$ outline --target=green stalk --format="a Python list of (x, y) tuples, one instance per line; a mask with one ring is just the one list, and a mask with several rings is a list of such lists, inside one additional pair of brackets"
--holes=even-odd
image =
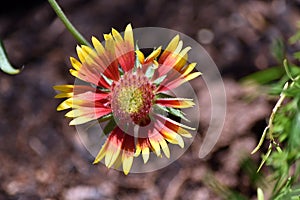
[(49, 3), (57, 15), (58, 17), (63, 23), (68, 30), (78, 42), (82, 45), (84, 45), (91, 46), (89, 42), (84, 38), (72, 24), (68, 19), (60, 7), (55, 0), (48, 0)]
[(23, 67), (20, 69), (15, 69), (10, 63), (8, 59), (4, 45), (2, 41), (0, 39), (0, 69), (4, 72), (8, 74), (11, 74), (12, 75), (20, 73)]

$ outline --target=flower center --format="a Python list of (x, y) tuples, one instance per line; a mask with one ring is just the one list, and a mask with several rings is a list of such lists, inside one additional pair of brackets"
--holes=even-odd
[(147, 77), (142, 74), (127, 73), (116, 83), (114, 83), (112, 90), (112, 97), (111, 102), (112, 110), (114, 114), (118, 121), (124, 123), (132, 121), (136, 124), (140, 125), (144, 125), (149, 119), (149, 113), (153, 103), (155, 86), (150, 83)]
[(129, 86), (120, 89), (117, 99), (119, 107), (125, 112), (129, 114), (137, 113), (140, 109), (143, 104), (143, 100), (142, 91), (134, 86)]

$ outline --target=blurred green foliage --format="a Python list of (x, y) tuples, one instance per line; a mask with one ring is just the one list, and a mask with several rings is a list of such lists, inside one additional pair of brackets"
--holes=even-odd
[[(271, 191), (271, 199), (279, 200), (284, 199), (300, 199), (300, 185), (298, 185), (300, 172), (300, 86), (300, 69), (299, 65), (291, 64), (286, 58), (285, 44), (282, 39), (278, 39), (273, 42), (271, 49), (272, 53), (278, 61), (282, 62), (282, 65), (274, 67), (249, 75), (242, 80), (244, 83), (257, 85), (255, 86), (267, 88), (268, 95), (277, 97), (277, 101), (273, 109), (269, 119), (268, 124), (262, 135), (260, 142), (253, 152), (254, 154), (261, 147), (263, 143), (268, 143), (268, 149), (266, 153), (261, 155), (262, 161), (258, 171), (265, 164), (271, 175), (267, 179), (271, 180), (266, 188), (258, 188), (257, 192), (258, 200), (264, 200), (264, 191)], [(290, 45), (297, 45), (300, 40), (300, 31), (299, 31), (289, 39)], [(294, 52), (290, 60), (293, 62), (297, 62), (300, 57), (300, 51)]]
[[(267, 147), (266, 152), (261, 154), (262, 160), (260, 166), (255, 168), (249, 158), (244, 160), (240, 165), (243, 173), (250, 177), (251, 185), (257, 187), (257, 200), (269, 199), (276, 200), (300, 200), (300, 185), (299, 181), (300, 175), (300, 86), (300, 66), (291, 63), (296, 63), (300, 61), (300, 51), (293, 52), (289, 57), (291, 62), (286, 59), (288, 56), (285, 49), (287, 43), (280, 39), (275, 39), (272, 44), (270, 50), (272, 54), (276, 59), (281, 64), (252, 74), (242, 79), (241, 82), (246, 85), (256, 88), (259, 96), (265, 93), (271, 99), (276, 99), (276, 102), (269, 117), (267, 126), (264, 130), (257, 146), (252, 153), (256, 153), (262, 146)], [(230, 199), (235, 200), (246, 199), (246, 197), (224, 186), (211, 176), (206, 180), (206, 184), (215, 191), (218, 195), (224, 199)], [(289, 45), (300, 46), (300, 29), (296, 34), (289, 39)], [(259, 170), (265, 165), (265, 169), (263, 173)]]

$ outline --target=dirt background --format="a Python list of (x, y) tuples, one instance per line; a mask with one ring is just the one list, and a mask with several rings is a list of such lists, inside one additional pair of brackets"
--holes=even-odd
[(60, 101), (53, 98), (55, 93), (51, 87), (56, 84), (73, 83), (73, 78), (68, 72), (70, 67), (69, 56), (75, 56), (76, 42), (57, 18), (45, 0), (32, 0), (24, 1), (10, 0), (0, 6), (0, 37), (5, 43), (9, 57), (15, 67), (25, 66), (24, 72), (14, 77), (0, 72), (0, 200), (27, 200), (44, 199), (87, 200), (110, 199), (132, 200), (139, 199), (176, 199), (191, 200), (222, 199), (216, 188), (212, 186), (216, 180), (222, 185), (221, 190), (233, 189), (250, 199), (255, 199), (257, 186), (262, 184), (255, 172), (259, 162), (259, 154), (250, 156), (249, 152), (254, 148), (263, 129), (272, 104), (260, 96), (249, 103), (244, 97), (252, 93), (248, 89), (241, 87), (238, 81), (243, 76), (276, 64), (270, 53), (269, 48), (272, 39), (278, 37), (288, 38), (296, 31), (296, 23), (300, 18), (300, 1), (284, 0), (263, 1), (249, 0), (230, 0), (222, 1), (202, 0), (176, 0), (172, 1), (160, 0), (147, 1), (133, 0), (120, 1), (114, 0), (69, 0), (59, 1), (69, 18), (85, 37), (89, 38), (93, 35), (101, 38), (102, 33), (109, 33), (112, 26), (121, 31), (130, 22), (135, 27), (157, 26), (177, 30), (199, 41), (209, 53), (219, 68), (224, 80), (227, 96), (227, 113), (225, 125), (221, 136), (213, 151), (204, 159), (198, 159), (199, 147), (208, 125), (210, 113), (205, 109), (209, 105), (208, 94), (201, 82), (195, 82), (195, 88), (200, 98), (201, 117), (199, 133), (188, 151), (178, 160), (167, 167), (151, 173), (125, 175), (121, 172), (107, 169), (102, 165), (92, 166), (93, 159), (80, 142), (74, 127), (70, 127), (62, 112), (56, 112), (56, 107)]

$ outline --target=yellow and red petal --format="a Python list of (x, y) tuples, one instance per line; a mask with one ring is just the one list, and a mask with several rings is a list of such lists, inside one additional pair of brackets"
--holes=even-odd
[(67, 92), (65, 93), (73, 92), (74, 86), (75, 85), (57, 85), (52, 87), (54, 88), (54, 89), (61, 92)]
[(179, 108), (187, 108), (191, 107), (195, 105), (193, 102), (193, 99), (179, 98), (159, 98), (161, 99), (156, 99), (155, 103), (158, 104), (168, 107)]
[(85, 57), (89, 58), (90, 59), (91, 59), (90, 63), (93, 64), (94, 60), (97, 56), (97, 52), (93, 49), (90, 47), (85, 45), (81, 45), (81, 48), (84, 53), (85, 53)]
[(142, 156), (144, 163), (148, 163), (147, 162), (149, 159), (150, 155), (150, 151), (149, 147), (146, 147), (142, 149)]
[(149, 143), (150, 141), (152, 151), (156, 153), (155, 154), (158, 156), (161, 156), (160, 143), (158, 142), (162, 139), (163, 139), (159, 132), (155, 129), (151, 130), (149, 130), (149, 134), (148, 132), (149, 138)]
[(124, 133), (125, 134), (124, 141), (122, 147), (123, 153), (122, 155), (123, 171), (126, 176), (129, 172), (132, 166), (134, 154), (136, 150), (135, 147), (135, 138), (132, 136), (128, 134)]
[[(118, 81), (120, 77), (119, 69), (118, 66), (118, 62), (115, 53), (115, 42), (111, 34), (106, 34), (104, 35), (105, 41), (105, 50), (102, 54), (98, 53), (100, 57), (103, 61), (102, 62), (103, 69), (104, 71), (104, 75), (113, 80)], [(104, 47), (101, 44), (102, 48)]]
[(134, 40), (132, 28), (131, 24), (128, 24), (125, 29), (124, 34), (124, 40), (128, 42), (130, 42), (128, 43), (132, 46), (134, 46)]
[(165, 60), (163, 64), (165, 63), (169, 63), (173, 65), (173, 69), (179, 72), (180, 72), (182, 68), (186, 65), (188, 57), (188, 52), (191, 48), (192, 47), (187, 47), (182, 50), (179, 49), (181, 49), (183, 44), (180, 40), (178, 48), (168, 56), (166, 60)]
[(140, 50), (136, 50), (135, 52), (137, 56), (138, 61), (142, 64), (143, 64), (145, 59), (144, 55)]
[(93, 164), (97, 164), (98, 163), (105, 157), (108, 144), (110, 143), (106, 140), (106, 141), (101, 148), (94, 160)]
[(105, 50), (102, 44), (101, 43), (96, 37), (92, 36), (92, 43), (98, 55), (102, 55), (105, 51)]
[[(97, 85), (99, 83), (107, 88), (107, 83), (103, 80), (102, 73), (108, 78), (116, 81), (119, 80), (120, 74), (119, 76), (118, 66), (116, 58), (114, 54), (114, 42), (112, 36), (110, 37), (106, 37), (106, 48), (104, 48), (100, 42), (94, 37), (92, 37), (92, 42), (94, 46), (95, 50), (87, 46), (83, 45), (80, 48), (78, 45), (76, 49), (80, 62), (72, 57), (71, 62), (73, 66), (76, 71), (70, 70), (71, 74), (87, 82), (90, 82)], [(94, 74), (101, 80), (97, 81), (93, 75)]]
[(112, 28), (112, 32), (111, 32), (114, 39), (116, 43), (122, 43), (124, 41), (121, 35), (116, 29)]
[(195, 130), (195, 128), (190, 127), (175, 121), (162, 115), (158, 114), (156, 114), (157, 119), (164, 124), (164, 126), (181, 135), (188, 138), (192, 137), (192, 135), (187, 131), (185, 129), (191, 130)]
[(70, 61), (72, 65), (74, 68), (75, 69), (78, 71), (81, 69), (82, 65), (78, 60), (73, 57), (70, 57)]
[(124, 174), (128, 174), (131, 168), (133, 161), (134, 151), (135, 153), (134, 137), (131, 136), (125, 133), (118, 127), (116, 127), (110, 134), (104, 145), (102, 147), (95, 159), (94, 164), (98, 163), (99, 162), (105, 157), (105, 163), (108, 168), (112, 166), (118, 167), (118, 165), (122, 163), (123, 167)]
[(78, 125), (86, 123), (91, 121), (94, 120), (89, 117), (83, 116), (79, 116), (81, 117), (74, 118), (74, 119), (70, 121), (69, 125), (71, 126), (72, 125)]
[(162, 149), (164, 153), (167, 158), (170, 158), (170, 152), (167, 142), (166, 143), (165, 139), (161, 139), (163, 140), (160, 140), (160, 144), (161, 148)]
[(190, 47), (188, 47), (181, 51), (180, 54), (175, 57), (177, 57), (173, 67), (168, 73), (166, 79), (165, 77), (165, 82), (170, 82), (179, 78), (185, 76), (189, 74), (191, 70), (193, 70), (195, 66), (193, 64), (189, 65), (186, 65), (188, 57), (187, 51), (191, 50), (190, 49)]
[(78, 71), (70, 70), (70, 73), (74, 76), (82, 80), (87, 82), (92, 83), (101, 87), (109, 88), (107, 81), (103, 78), (103, 74), (107, 77), (111, 79), (115, 76), (110, 76), (110, 74), (105, 73), (105, 72), (109, 66), (104, 62), (100, 56), (98, 56), (98, 57), (94, 59), (94, 63), (89, 65), (87, 64), (83, 65), (83, 67)]
[[(115, 162), (119, 156), (123, 143), (124, 139), (124, 134), (119, 128), (115, 128), (109, 135), (109, 136), (103, 145), (96, 157), (93, 163), (94, 164), (96, 164), (100, 162), (104, 157), (108, 155), (108, 161), (106, 161), (107, 165), (110, 164), (110, 166), (114, 164), (114, 162), (110, 163), (112, 158)], [(110, 157), (108, 151), (120, 152), (118, 154), (118, 156), (114, 157)]]
[[(90, 86), (80, 85), (58, 85), (53, 87), (56, 90), (61, 92), (54, 97), (57, 98), (68, 98), (68, 99), (62, 102), (57, 108), (58, 112), (59, 111), (71, 108), (77, 108), (84, 104), (84, 102), (91, 101), (97, 102), (98, 101), (107, 99), (108, 95), (108, 93), (104, 93), (97, 91), (94, 92), (96, 89)], [(95, 105), (95, 104), (96, 103), (92, 104)], [(103, 103), (105, 102), (104, 100)]]
[(80, 46), (78, 44), (76, 47), (76, 51), (79, 59), (82, 64), (84, 64), (86, 61), (85, 55)]
[(110, 113), (111, 111), (111, 109), (110, 108), (100, 107), (95, 108), (91, 107), (80, 107), (75, 109), (74, 109), (68, 112), (67, 112), (65, 116), (70, 118), (74, 118), (82, 116), (89, 117), (95, 119), (102, 117), (102, 116)]
[(181, 71), (183, 72), (181, 72), (183, 76), (187, 76), (189, 73), (193, 71), (196, 66), (196, 63), (192, 63), (190, 64)]
[(108, 93), (98, 92), (88, 91), (88, 92), (77, 94), (74, 95), (74, 99), (85, 101), (91, 101), (95, 102), (100, 100), (107, 99), (110, 94)]
[(67, 117), (71, 117), (74, 118), (70, 123), (70, 125), (77, 125), (89, 122), (90, 121), (95, 120), (104, 116), (112, 112), (110, 108), (100, 107), (92, 108), (94, 107), (79, 107), (79, 108), (69, 111), (66, 115)]
[(160, 45), (160, 47), (156, 49), (148, 56), (147, 57), (144, 61), (144, 63), (148, 63), (152, 62), (160, 55), (162, 47)]
[(123, 166), (123, 171), (126, 176), (129, 172), (132, 166), (133, 162), (133, 158), (134, 158), (133, 154), (129, 154), (128, 152), (123, 150), (122, 158)]
[(70, 93), (61, 93), (57, 94), (54, 98), (69, 98), (73, 96), (73, 92), (68, 92)]
[(121, 152), (124, 139), (124, 133), (120, 131), (120, 130), (116, 128), (110, 135), (108, 139), (108, 145), (106, 151), (105, 161), (105, 165), (109, 168), (114, 165), (118, 158)]
[[(177, 52), (179, 48), (180, 50), (181, 48), (181, 46), (177, 46), (179, 47), (174, 51), (176, 52), (170, 52), (168, 57), (165, 59), (163, 63), (159, 63), (161, 64), (158, 69), (158, 76), (162, 76), (166, 74), (173, 69), (179, 72), (185, 65), (187, 61), (187, 54), (190, 49), (191, 49), (190, 47), (186, 47), (186, 48), (179, 52)], [(178, 43), (181, 44), (183, 43)]]
[(181, 147), (183, 148), (184, 146), (184, 142), (182, 138), (178, 133), (164, 125), (161, 121), (158, 120), (156, 123), (155, 127), (160, 133), (164, 138), (165, 139), (172, 144), (177, 144)]
[[(86, 82), (92, 83), (96, 85), (98, 85), (100, 74), (94, 70), (93, 69), (89, 69), (85, 66), (83, 66), (80, 71), (74, 70), (75, 69), (70, 69), (70, 73), (77, 78)], [(93, 72), (92, 72), (89, 70), (93, 70)]]
[(136, 145), (136, 151), (134, 156), (137, 157), (142, 153), (142, 156), (144, 163), (148, 163), (147, 162), (149, 159), (150, 155), (150, 151), (149, 147), (150, 147), (149, 139), (147, 138), (138, 138), (138, 141)]
[(155, 115), (157, 118), (159, 120), (163, 122), (164, 122), (165, 125), (173, 130), (173, 127), (180, 127), (191, 130), (195, 130), (196, 129), (188, 126), (175, 121), (160, 114), (156, 114), (155, 112)]
[(132, 166), (133, 162), (134, 154), (135, 150), (134, 137), (130, 136), (132, 135), (125, 134), (124, 142), (123, 143), (122, 148), (123, 152), (122, 155), (123, 171), (126, 176), (129, 172)]
[(130, 49), (126, 43), (125, 41), (123, 44), (116, 44), (116, 52), (117, 58), (119, 62), (119, 63), (124, 71), (127, 72), (134, 68), (134, 64), (135, 54), (133, 49)]
[(157, 87), (157, 92), (160, 93), (158, 92), (163, 92), (165, 91), (174, 89), (186, 82), (188, 82), (188, 81), (193, 79), (201, 75), (203, 73), (199, 72), (195, 72), (186, 76), (182, 76), (177, 79), (170, 82), (169, 82), (166, 80), (164, 80), (160, 85), (158, 89)]
[(105, 50), (109, 52), (114, 56), (115, 56), (115, 41), (111, 33), (107, 34), (105, 34), (103, 35), (105, 40)]
[(126, 29), (125, 34), (126, 32), (126, 38), (124, 35), (124, 40), (122, 37), (120, 33), (114, 29), (112, 29), (112, 34), (115, 41), (115, 53), (119, 63), (124, 71), (127, 72), (134, 68), (135, 60), (135, 55), (134, 48), (133, 37), (132, 28), (130, 24), (126, 27)]
[(176, 35), (170, 42), (160, 57), (159, 62), (159, 63), (163, 63), (169, 55), (170, 53), (174, 52), (178, 45), (180, 37), (178, 36), (180, 35)]
[(162, 150), (167, 158), (171, 157), (170, 156), (170, 153), (169, 148), (167, 142), (166, 142), (164, 137), (160, 132), (160, 131), (155, 128), (154, 128), (150, 134), (149, 132), (149, 141), (151, 145), (151, 149), (156, 153), (156, 155), (161, 157), (161, 150)]
[(73, 106), (73, 98), (68, 98), (70, 99), (67, 99), (58, 105), (57, 110), (58, 111), (60, 111), (72, 108)]
[(74, 85), (56, 85), (58, 86), (53, 86), (54, 89), (61, 92), (61, 93), (58, 94), (54, 97), (57, 98), (68, 98), (73, 96)]
[(178, 54), (177, 59), (175, 63), (174, 69), (179, 72), (181, 73), (182, 68), (183, 69), (187, 62), (188, 58), (188, 52), (191, 48), (192, 47), (187, 47), (184, 49)]
[(57, 98), (67, 98), (74, 97), (83, 100), (98, 100), (102, 99), (107, 98), (109, 94), (107, 93), (102, 92), (90, 86), (82, 85), (56, 85), (58, 86), (53, 86), (54, 89), (61, 92), (54, 97)]

